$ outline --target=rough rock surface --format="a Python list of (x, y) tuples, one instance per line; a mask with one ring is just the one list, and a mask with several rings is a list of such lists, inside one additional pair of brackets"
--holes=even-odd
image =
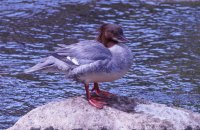
[(136, 99), (132, 99), (125, 97), (114, 97), (108, 100), (107, 99), (108, 105), (101, 109), (97, 109), (90, 105), (88, 103), (86, 99), (82, 97), (74, 97), (62, 101), (56, 102), (52, 102), (34, 109), (19, 119), (17, 123), (12, 127), (7, 130), (90, 130), (152, 130), (200, 130), (200, 114), (179, 108), (166, 107), (166, 105), (154, 103)]

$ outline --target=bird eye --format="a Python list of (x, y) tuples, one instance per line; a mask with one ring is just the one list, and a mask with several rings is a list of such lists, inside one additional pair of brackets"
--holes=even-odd
[(114, 30), (108, 30), (108, 32), (113, 33), (111, 34), (117, 35), (119, 33)]
[(117, 32), (113, 30), (111, 30), (112, 35), (113, 34), (117, 34)]
[(108, 30), (108, 32), (113, 33), (115, 32), (112, 30)]

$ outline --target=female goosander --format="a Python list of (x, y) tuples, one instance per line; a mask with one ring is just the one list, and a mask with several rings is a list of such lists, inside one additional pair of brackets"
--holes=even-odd
[(128, 71), (131, 66), (132, 62), (132, 55), (131, 50), (123, 43), (129, 41), (123, 36), (123, 31), (121, 27), (115, 24), (105, 24), (100, 27), (100, 31), (99, 35), (96, 40), (88, 40), (77, 43), (70, 45), (59, 44), (57, 48), (53, 54), (53, 55), (46, 58), (40, 63), (36, 64), (36, 65), (29, 69), (25, 70), (26, 73), (30, 73), (36, 71), (42, 70), (50, 72), (54, 71), (64, 72), (67, 78), (71, 78), (78, 82), (82, 82), (85, 86), (86, 94), (89, 103), (97, 108), (102, 108), (106, 103), (96, 97), (91, 95), (89, 89), (89, 83), (94, 83), (93, 91), (98, 95), (103, 95), (104, 97), (108, 97), (112, 95), (111, 93), (103, 91), (99, 89), (98, 82), (109, 82), (120, 78)]

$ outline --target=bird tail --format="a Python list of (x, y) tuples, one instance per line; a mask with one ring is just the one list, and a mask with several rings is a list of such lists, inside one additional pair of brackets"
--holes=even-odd
[(49, 57), (42, 59), (42, 61), (34, 66), (30, 68), (25, 70), (24, 72), (27, 73), (31, 73), (36, 71), (40, 71), (53, 72), (57, 72), (62, 71), (60, 72), (65, 72), (69, 71), (71, 67), (70, 66), (70, 65), (64, 62), (63, 61), (52, 56), (49, 56)]

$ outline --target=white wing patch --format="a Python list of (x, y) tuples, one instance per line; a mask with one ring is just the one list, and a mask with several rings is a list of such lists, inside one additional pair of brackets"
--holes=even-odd
[(75, 58), (74, 58), (67, 56), (68, 61), (69, 60), (76, 65), (80, 65), (77, 59)]

